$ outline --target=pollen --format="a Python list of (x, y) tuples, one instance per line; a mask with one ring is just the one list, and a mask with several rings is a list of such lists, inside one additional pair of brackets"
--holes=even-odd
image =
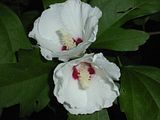
[(79, 82), (82, 89), (86, 89), (89, 88), (90, 84), (91, 80), (90, 82), (91, 77), (90, 73), (88, 71), (88, 66), (84, 65), (86, 64), (81, 64), (79, 70)]
[[(91, 78), (93, 74), (95, 74), (94, 68), (92, 67), (90, 63), (83, 62), (81, 63), (80, 64), (73, 67), (73, 73), (72, 74), (73, 78), (79, 80), (79, 82), (81, 89), (85, 90), (90, 87), (91, 82)], [(91, 69), (92, 71), (93, 72), (90, 71)]]
[[(63, 50), (67, 49), (66, 50), (70, 49), (76, 46), (76, 41), (75, 43), (71, 35), (63, 30), (58, 30), (57, 32), (59, 36), (60, 40), (61, 45), (62, 43), (62, 48)], [(65, 48), (65, 49), (64, 49), (64, 48)]]
[(82, 42), (83, 42), (81, 38), (74, 39), (72, 36), (72, 35), (65, 31), (61, 29), (62, 30), (58, 30), (57, 33), (59, 37), (60, 41), (61, 45), (62, 43), (62, 48), (61, 49), (62, 51), (71, 49), (75, 47)]

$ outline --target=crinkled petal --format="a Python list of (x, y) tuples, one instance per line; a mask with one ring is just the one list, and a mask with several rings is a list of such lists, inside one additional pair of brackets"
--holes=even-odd
[[(91, 43), (95, 41), (97, 32), (98, 30), (98, 21), (102, 14), (100, 10), (97, 7), (93, 8), (90, 5), (80, 1), (81, 0), (67, 0), (66, 2), (50, 5), (50, 8), (44, 11), (41, 16), (35, 21), (33, 30), (29, 33), (29, 37), (36, 39), (41, 48), (45, 48), (45, 51), (41, 50), (43, 57), (47, 58), (46, 52), (48, 54), (49, 52), (49, 57), (53, 56), (52, 57), (52, 58), (57, 57), (61, 60), (63, 61), (67, 61), (71, 58), (78, 57), (82, 54), (85, 53), (86, 49), (90, 46)], [(69, 35), (73, 36), (74, 40), (79, 38), (83, 40), (83, 42), (79, 44), (75, 47), (69, 50), (63, 51), (62, 50), (62, 43), (61, 43), (59, 34), (57, 32), (61, 30), (66, 31)], [(50, 58), (46, 60), (50, 60), (52, 59)]]
[(96, 8), (92, 8), (90, 5), (83, 3), (82, 4), (82, 15), (83, 21), (84, 33), (84, 37), (85, 39), (91, 41), (89, 42), (94, 42), (96, 40), (96, 36), (98, 29), (98, 22), (100, 18), (102, 15), (102, 13), (99, 8), (95, 7)]
[[(55, 50), (59, 51), (61, 50), (61, 46), (58, 34), (57, 35), (57, 31), (65, 27), (64, 26), (62, 23), (60, 15), (59, 15), (62, 8), (63, 8), (64, 4), (60, 3), (62, 4), (56, 3), (58, 4), (55, 4), (50, 8), (44, 11), (41, 16), (40, 19), (40, 21), (38, 27), (39, 34), (44, 38), (47, 40), (41, 40), (44, 41), (47, 46), (46, 48), (52, 50), (50, 51), (55, 51)], [(42, 45), (44, 45), (43, 43)]]
[(32, 38), (37, 39), (37, 37), (36, 37), (38, 33), (38, 25), (40, 18), (40, 17), (36, 19), (34, 23), (34, 27), (33, 27), (32, 31), (30, 31), (28, 36)]
[(69, 64), (65, 65), (63, 62), (62, 64), (58, 65), (54, 72), (54, 76), (53, 77), (55, 85), (54, 93), (57, 98), (58, 101), (66, 106), (66, 108), (80, 108), (86, 106), (87, 102), (87, 95), (86, 91), (84, 91), (80, 89), (79, 88), (78, 80), (74, 80), (72, 76), (72, 68), (73, 66)]
[(59, 53), (59, 60), (66, 61), (67, 61), (71, 58), (74, 57), (78, 57), (84, 53), (85, 53), (86, 49), (90, 46), (91, 43), (90, 42), (87, 42), (83, 43), (72, 49), (70, 49), (70, 50), (65, 52), (65, 51), (60, 55)]
[(51, 51), (46, 49), (47, 48), (44, 48), (40, 47), (40, 50), (43, 57), (48, 60), (52, 60), (52, 58), (53, 56)]
[[(94, 111), (98, 111), (104, 108), (108, 108), (108, 107), (112, 106), (113, 103), (115, 99), (119, 96), (119, 92), (118, 87), (114, 84), (113, 81), (108, 79), (106, 78), (105, 80), (99, 76), (95, 75), (92, 79), (92, 81), (89, 89), (86, 90), (87, 94), (87, 105), (85, 107), (81, 108), (67, 108), (68, 111), (73, 114), (90, 114), (96, 112)], [(110, 81), (111, 81), (112, 81), (111, 83)]]
[(83, 19), (81, 15), (81, 1), (79, 0), (67, 0), (64, 5), (64, 6), (61, 11), (61, 15), (60, 13), (62, 20), (62, 22), (64, 26), (67, 30), (68, 31), (75, 37), (80, 37), (81, 39), (82, 35), (82, 19)]
[[(33, 27), (32, 31), (30, 31), (28, 36), (37, 40), (37, 44), (41, 46), (39, 47), (42, 47), (50, 51), (51, 53), (52, 51), (52, 56), (53, 54), (52, 58), (53, 57), (55, 56), (55, 57), (58, 57), (56, 56), (54, 55), (55, 53), (57, 53), (58, 52), (61, 45), (60, 44), (54, 45), (54, 41), (52, 41), (46, 38), (41, 35), (40, 35), (38, 27), (40, 21), (40, 17), (36, 19), (34, 23), (34, 27)], [(53, 46), (57, 46), (58, 47), (53, 47)]]
[(120, 74), (120, 70), (118, 66), (114, 63), (110, 62), (104, 57), (102, 53), (100, 53), (95, 55), (94, 54), (93, 61), (93, 62), (107, 73), (109, 77), (115, 80), (119, 80)]

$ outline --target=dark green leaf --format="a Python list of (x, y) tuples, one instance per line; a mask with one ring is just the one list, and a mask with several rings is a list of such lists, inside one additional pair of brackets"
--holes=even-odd
[(160, 89), (160, 69), (152, 67), (142, 66), (133, 67), (135, 66), (130, 66), (128, 67), (124, 67), (121, 72), (122, 72), (121, 80), (120, 101), (120, 106), (122, 111), (125, 112), (128, 119), (129, 120), (159, 120), (160, 118), (160, 97), (159, 93)]
[(160, 22), (160, 12), (158, 13), (151, 16), (150, 15), (150, 19), (156, 21), (156, 22)]
[[(19, 50), (20, 49), (29, 49), (31, 47), (29, 41), (26, 36), (24, 29), (18, 17), (8, 8), (4, 5), (0, 4), (0, 50), (1, 48), (0, 55), (0, 63), (6, 63), (15, 62), (16, 58), (15, 57), (15, 52)], [(4, 56), (4, 53), (6, 53), (6, 56)]]
[(105, 109), (100, 111), (99, 111), (89, 115), (76, 115), (68, 114), (68, 120), (110, 120), (108, 114), (106, 110)]
[(99, 26), (99, 35), (105, 31), (107, 29), (113, 26), (120, 26), (124, 24), (127, 21), (134, 18), (140, 17), (146, 15), (147, 15), (160, 11), (160, 1), (158, 0), (90, 0), (90, 4), (94, 6), (98, 6), (102, 11), (103, 12), (103, 16), (100, 21)]
[(11, 62), (15, 62), (16, 60), (14, 53), (12, 51), (12, 46), (11, 46), (7, 32), (7, 30), (6, 30), (4, 25), (2, 23), (0, 19), (0, 50), (1, 48), (0, 55), (0, 63), (4, 63), (9, 62), (10, 63)]
[(12, 105), (20, 103), (21, 111), (21, 115), (27, 115), (34, 111), (38, 111), (40, 110), (47, 105), (49, 100), (48, 93), (48, 76), (50, 71), (51, 73), (51, 69), (57, 64), (53, 62), (52, 64), (47, 62), (48, 63), (43, 63), (40, 59), (39, 50), (32, 50), (30, 51), (23, 51), (19, 52), (19, 63), (1, 64), (0, 65), (0, 108), (8, 107)]
[(141, 31), (135, 30), (127, 30), (119, 28), (111, 28), (109, 29), (108, 29), (104, 32), (103, 32), (92, 46), (94, 48), (108, 49), (118, 51), (132, 51), (137, 50), (140, 45), (144, 44), (149, 37), (150, 36), (146, 33)]

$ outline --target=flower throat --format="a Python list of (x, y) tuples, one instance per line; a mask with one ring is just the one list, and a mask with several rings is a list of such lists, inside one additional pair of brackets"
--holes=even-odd
[(69, 50), (75, 47), (84, 41), (80, 38), (74, 39), (71, 34), (70, 34), (63, 30), (58, 30), (57, 33), (58, 34), (60, 39), (60, 43), (62, 44), (62, 48), (61, 49), (62, 51)]

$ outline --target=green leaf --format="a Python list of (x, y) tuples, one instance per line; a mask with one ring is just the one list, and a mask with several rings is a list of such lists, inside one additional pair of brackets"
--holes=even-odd
[(99, 35), (105, 31), (107, 29), (114, 26), (120, 26), (122, 25), (129, 20), (135, 18), (140, 17), (146, 15), (152, 14), (157, 12), (160, 11), (160, 1), (158, 0), (90, 0), (90, 4), (94, 6), (98, 6), (102, 11), (103, 15), (100, 21), (99, 26)]
[[(7, 63), (16, 62), (15, 52), (19, 50), (20, 49), (29, 49), (31, 46), (28, 39), (27, 39), (26, 35), (24, 31), (24, 29), (19, 19), (16, 15), (16, 14), (12, 12), (9, 8), (4, 5), (0, 4), (0, 47), (1, 51), (0, 52), (0, 63)], [(4, 55), (6, 52), (6, 56)]]
[(0, 55), (0, 63), (4, 63), (9, 62), (9, 63), (15, 61), (16, 61), (15, 55), (13, 54), (12, 49), (8, 36), (7, 32), (4, 25), (2, 23), (0, 19), (0, 50), (1, 48)]
[(137, 50), (140, 45), (144, 44), (149, 37), (150, 36), (146, 33), (141, 31), (135, 30), (127, 30), (119, 28), (112, 28), (108, 29), (104, 32), (99, 37), (92, 45), (93, 48), (110, 49), (110, 50), (121, 51), (133, 51)]
[(53, 62), (52, 65), (50, 62), (45, 63), (41, 61), (40, 57), (39, 50), (35, 50), (25, 51), (24, 50), (19, 52), (19, 63), (1, 64), (0, 65), (0, 99), (0, 108), (8, 107), (15, 104), (20, 104), (21, 111), (20, 111), (22, 116), (27, 115), (28, 115), (34, 111), (38, 111), (45, 107), (48, 103), (49, 99), (48, 94), (48, 77), (51, 70), (57, 63)]
[(160, 118), (160, 97), (159, 93), (160, 91), (160, 70), (159, 68), (143, 66), (127, 66), (129, 67), (124, 67), (121, 72), (122, 72), (121, 81), (120, 100), (120, 106), (122, 111), (125, 112), (128, 119), (129, 120), (159, 120)]
[(44, 8), (45, 9), (47, 9), (48, 8), (50, 4), (60, 3), (65, 1), (67, 0), (42, 0)]
[(160, 22), (160, 12), (155, 14), (151, 16), (150, 15), (150, 19), (156, 21), (156, 22)]
[(100, 111), (99, 111), (92, 114), (86, 115), (76, 115), (68, 114), (68, 120), (110, 120), (108, 114), (108, 113), (105, 109)]

